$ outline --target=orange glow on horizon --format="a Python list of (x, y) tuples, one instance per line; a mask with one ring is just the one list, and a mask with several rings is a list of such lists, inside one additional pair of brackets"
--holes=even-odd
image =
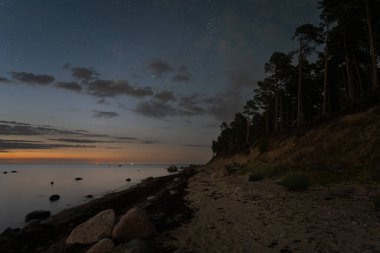
[(202, 155), (197, 152), (184, 152), (184, 150), (178, 149), (174, 149), (166, 147), (150, 149), (145, 146), (142, 146), (131, 149), (81, 149), (83, 150), (73, 149), (23, 150), (13, 150), (10, 152), (0, 153), (0, 162), (13, 163), (23, 163), (54, 162), (58, 162), (60, 163), (69, 162), (104, 163), (186, 163), (203, 163), (208, 161), (209, 157)]

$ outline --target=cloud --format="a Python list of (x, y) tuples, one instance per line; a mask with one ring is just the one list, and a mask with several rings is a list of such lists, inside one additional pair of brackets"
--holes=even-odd
[(64, 69), (71, 70), (71, 73), (74, 78), (78, 80), (85, 81), (94, 80), (92, 79), (97, 79), (99, 75), (100, 74), (93, 69), (94, 68), (88, 67), (70, 67), (72, 66), (68, 63), (65, 63), (62, 68)]
[(178, 102), (179, 110), (179, 114), (182, 115), (186, 116), (201, 115), (205, 113), (206, 111), (203, 106), (201, 106), (202, 101), (199, 95), (195, 93), (189, 96), (185, 96), (181, 97), (179, 103)]
[(49, 126), (33, 126), (29, 124), (12, 121), (0, 121), (0, 135), (56, 135), (60, 134), (64, 135), (69, 134), (81, 134), (81, 132), (54, 128)]
[(180, 146), (188, 147), (201, 148), (206, 148), (204, 147), (210, 148), (210, 145), (206, 145), (196, 144), (184, 144)]
[(188, 70), (187, 66), (183, 65), (180, 65), (177, 70), (176, 74), (173, 76), (172, 80), (178, 82), (186, 82), (190, 80), (191, 79), (191, 75), (189, 71)]
[(76, 92), (81, 92), (82, 90), (82, 88), (78, 83), (74, 82), (57, 82), (56, 85), (56, 87), (60, 88), (65, 89)]
[(50, 144), (37, 141), (14, 140), (0, 140), (0, 151), (4, 152), (5, 151), (6, 152), (10, 150), (29, 149), (47, 149), (68, 148), (93, 148), (97, 146), (89, 145), (77, 145), (57, 144)]
[(94, 114), (93, 113), (93, 117), (100, 118), (111, 118), (118, 117), (119, 115), (118, 113), (114, 112), (101, 111), (93, 110)]
[(149, 101), (145, 101), (138, 104), (134, 110), (135, 112), (148, 117), (159, 118), (171, 117), (176, 116), (188, 116), (203, 115), (208, 111), (205, 108), (206, 99), (197, 94), (193, 94), (188, 96), (184, 96), (180, 97), (178, 102), (176, 105), (166, 103), (170, 100), (177, 100), (172, 92), (166, 92), (168, 93), (160, 94), (159, 99), (155, 97)]
[(128, 81), (124, 80), (115, 81), (113, 80), (105, 80), (99, 79), (86, 83), (87, 93), (94, 96), (99, 97), (114, 97), (120, 95), (126, 95), (136, 97), (142, 97), (149, 96), (153, 95), (153, 90), (149, 87), (137, 87), (129, 85)]
[(0, 75), (0, 83), (7, 83), (12, 82), (10, 80), (4, 77), (1, 77)]
[(176, 99), (172, 91), (161, 91), (163, 92), (156, 93), (154, 97), (154, 98), (163, 103), (165, 103), (169, 101), (175, 101)]
[(171, 106), (171, 105), (159, 102), (151, 101), (147, 102), (143, 102), (137, 105), (137, 107), (133, 110), (136, 112), (143, 115), (148, 117), (159, 118), (164, 118), (168, 116), (172, 116), (177, 114), (177, 113), (176, 109)]
[(61, 142), (76, 143), (102, 143), (107, 141), (94, 140), (84, 139), (78, 139), (62, 138), (59, 138), (55, 139), (49, 139), (49, 140)]
[(141, 144), (158, 144), (162, 142), (155, 140), (146, 140), (144, 141), (140, 141)]
[(153, 59), (155, 60), (151, 60), (148, 64), (148, 67), (156, 77), (162, 77), (162, 75), (168, 72), (170, 72), (174, 70), (169, 64), (160, 59)]
[(55, 77), (48, 75), (43, 75), (26, 72), (18, 72), (12, 71), (10, 73), (13, 79), (17, 80), (21, 82), (29, 84), (46, 85), (55, 81)]
[(221, 121), (225, 121), (230, 120), (237, 111), (240, 111), (246, 100), (250, 98), (252, 95), (257, 83), (257, 79), (255, 78), (255, 74), (253, 70), (257, 69), (256, 64), (250, 61), (243, 61), (243, 63), (240, 67), (233, 71), (229, 73), (229, 85), (223, 90), (214, 96), (209, 98), (208, 114), (213, 116), (217, 119)]

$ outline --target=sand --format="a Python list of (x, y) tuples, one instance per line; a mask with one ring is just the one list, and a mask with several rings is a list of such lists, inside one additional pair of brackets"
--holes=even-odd
[(191, 222), (163, 234), (162, 239), (166, 241), (166, 245), (179, 248), (178, 252), (284, 252), (380, 252), (380, 214), (375, 209), (371, 197), (380, 191), (378, 186), (341, 184), (332, 186), (314, 186), (304, 192), (289, 192), (272, 179), (267, 179), (257, 182), (248, 182), (247, 177), (242, 175), (233, 175), (221, 178), (212, 178), (212, 171), (204, 169), (190, 179), (185, 198), (189, 207), (195, 210), (194, 217)]

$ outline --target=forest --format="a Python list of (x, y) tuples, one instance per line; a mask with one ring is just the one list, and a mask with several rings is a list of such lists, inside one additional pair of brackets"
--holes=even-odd
[(264, 67), (266, 77), (262, 80), (257, 82), (257, 88), (253, 90), (252, 98), (247, 101), (241, 111), (235, 114), (234, 118), (230, 123), (224, 122), (220, 125), (220, 133), (217, 139), (212, 142), (212, 149), (215, 156), (223, 156), (237, 153), (246, 150), (253, 145), (264, 141), (271, 136), (288, 132), (295, 129), (305, 128), (321, 121), (333, 118), (344, 112), (379, 102), (379, 78), (380, 14), (380, 0), (322, 0), (317, 4), (320, 11), (320, 21), (319, 25), (305, 24), (297, 27), (292, 38), (297, 48), (290, 52), (274, 52)]

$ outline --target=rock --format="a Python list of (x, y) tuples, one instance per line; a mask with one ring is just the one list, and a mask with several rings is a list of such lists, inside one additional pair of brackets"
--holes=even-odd
[(142, 180), (142, 182), (149, 182), (153, 180), (154, 179), (151, 175), (150, 177), (148, 177)]
[(4, 170), (3, 174), (7, 174), (9, 172), (5, 171)]
[(181, 182), (181, 178), (175, 177), (177, 178), (173, 178), (175, 179), (172, 181), (176, 183)]
[(110, 208), (99, 213), (95, 216), (91, 218), (87, 221), (81, 224), (74, 229), (66, 241), (67, 244), (73, 244), (77, 243), (84, 244), (90, 244), (98, 241), (106, 237), (110, 237), (112, 234), (112, 229), (116, 219), (114, 211)]
[(89, 195), (84, 196), (87, 198), (93, 198), (93, 195), (89, 194)]
[(11, 173), (17, 173), (19, 171), (15, 170), (12, 170)]
[(123, 216), (122, 216), (120, 220), (114, 228), (112, 233), (114, 238), (119, 241), (129, 241), (133, 239), (143, 239), (147, 237), (153, 233), (155, 229), (152, 223), (145, 213), (141, 210), (137, 208), (132, 208)]
[(51, 181), (50, 184), (53, 185), (54, 185), (54, 181)]
[(76, 177), (75, 180), (78, 181), (82, 180), (84, 179), (80, 177)]
[(40, 220), (36, 219), (32, 219), (34, 220), (31, 220), (27, 223), (23, 229), (23, 232), (31, 232), (36, 231), (40, 229), (41, 229), (42, 225), (41, 226)]
[(53, 194), (55, 195), (51, 195), (49, 198), (50, 201), (56, 201), (60, 199), (60, 196), (57, 194)]
[(145, 253), (149, 252), (149, 249), (145, 242), (141, 240), (137, 239), (136, 239), (127, 243), (121, 244), (115, 248), (113, 252), (111, 253)]
[(131, 178), (127, 178), (126, 181), (129, 182), (131, 181)]
[(112, 253), (114, 246), (114, 244), (112, 240), (108, 238), (104, 238), (98, 242), (87, 251), (87, 253)]
[(167, 171), (171, 173), (179, 171), (178, 170), (178, 168), (174, 165), (173, 165), (169, 167), (168, 166)]
[(32, 220), (42, 220), (47, 218), (50, 217), (51, 214), (50, 211), (42, 210), (38, 210), (28, 213), (25, 217), (25, 222), (28, 222)]

